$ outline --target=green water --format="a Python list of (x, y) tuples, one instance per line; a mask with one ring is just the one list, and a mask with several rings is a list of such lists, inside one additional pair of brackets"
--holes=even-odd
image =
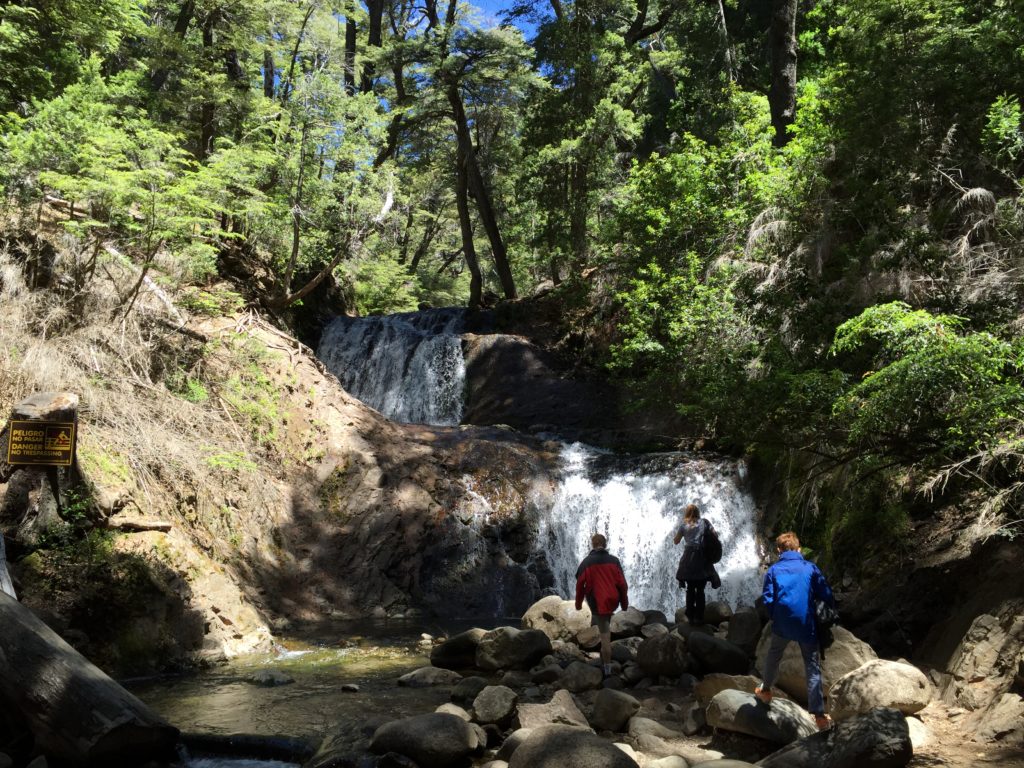
[[(223, 735), (240, 734), (301, 737), (317, 744), (328, 731), (341, 730), (350, 734), (353, 746), (365, 737), (365, 731), (386, 720), (433, 711), (437, 706), (450, 700), (450, 688), (410, 688), (397, 686), (397, 677), (429, 663), (428, 652), (418, 646), (422, 626), (362, 626), (365, 634), (357, 637), (351, 627), (305, 633), (305, 637), (279, 639), (285, 653), (246, 656), (188, 676), (148, 681), (130, 686), (136, 695), (183, 732)], [(275, 670), (295, 679), (293, 683), (275, 686), (253, 684), (252, 677), (262, 670)], [(343, 692), (342, 685), (350, 683), (359, 686), (359, 692)]]

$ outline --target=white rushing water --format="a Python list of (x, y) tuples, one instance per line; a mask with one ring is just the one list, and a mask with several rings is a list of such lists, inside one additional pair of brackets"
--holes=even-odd
[(339, 379), (346, 390), (390, 419), (398, 422), (450, 426), (458, 425), (462, 418), (465, 369), (460, 336), (465, 315), (461, 310), (443, 309), (376, 317), (355, 318), (337, 317), (324, 330), (317, 356)]
[(724, 600), (732, 606), (751, 605), (760, 593), (759, 555), (754, 536), (755, 506), (751, 495), (743, 489), (743, 465), (723, 459), (696, 459), (678, 454), (659, 454), (648, 457), (615, 457), (577, 443), (562, 448), (564, 469), (553, 506), (542, 516), (539, 545), (554, 573), (559, 594), (572, 600), (575, 590), (575, 573), (579, 562), (590, 550), (590, 535), (600, 532), (608, 537), (608, 551), (620, 559), (629, 586), (630, 604), (642, 610), (661, 610), (672, 621), (676, 609), (684, 606), (684, 594), (674, 578), (683, 545), (672, 545), (686, 505), (694, 502), (713, 524), (723, 543), (723, 559), (716, 567), (723, 581), (720, 590), (706, 589), (707, 601)]
[[(556, 580), (555, 587), (563, 597), (573, 597), (577, 564), (590, 550), (590, 536), (597, 531), (609, 537), (609, 551), (620, 559), (630, 586), (631, 603), (639, 608), (662, 610), (670, 620), (685, 601), (674, 577), (682, 548), (671, 543), (686, 504), (693, 502), (711, 520), (723, 541), (724, 557), (717, 567), (723, 583), (719, 590), (707, 589), (708, 600), (724, 600), (734, 607), (751, 604), (760, 592), (759, 555), (754, 538), (755, 515), (753, 498), (744, 489), (742, 464), (723, 458), (696, 458), (679, 454), (620, 457), (575, 443), (562, 449), (563, 471), (551, 509), (542, 510), (538, 549), (544, 553)], [(349, 392), (395, 421), (446, 426), (461, 423), (465, 369), (460, 339), (465, 314), (460, 310), (444, 309), (369, 318), (337, 318), (325, 329), (318, 355)], [(471, 495), (465, 503), (486, 505), (486, 499)]]

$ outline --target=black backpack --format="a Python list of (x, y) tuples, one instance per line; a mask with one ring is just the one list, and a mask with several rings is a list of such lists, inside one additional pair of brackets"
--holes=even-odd
[(702, 548), (704, 557), (706, 564), (711, 565), (719, 563), (723, 555), (723, 551), (722, 544), (712, 525), (709, 522), (703, 536)]
[(832, 628), (839, 623), (839, 616), (837, 610), (823, 600), (815, 599), (815, 614), (816, 632), (822, 659), (825, 655), (825, 649), (829, 648), (834, 642)]

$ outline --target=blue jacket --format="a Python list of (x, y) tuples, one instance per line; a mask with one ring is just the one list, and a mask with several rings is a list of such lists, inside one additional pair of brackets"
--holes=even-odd
[(772, 621), (773, 633), (790, 640), (807, 643), (817, 643), (814, 601), (819, 598), (834, 606), (833, 592), (816, 564), (806, 561), (798, 551), (787, 551), (780, 554), (778, 561), (770, 567), (764, 577), (763, 596), (765, 606)]

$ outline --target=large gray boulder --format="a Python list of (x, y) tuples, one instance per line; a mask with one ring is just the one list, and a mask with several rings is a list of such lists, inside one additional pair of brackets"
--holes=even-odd
[(577, 661), (570, 664), (564, 671), (559, 681), (561, 686), (574, 693), (579, 693), (600, 688), (603, 680), (603, 673), (601, 669), (592, 665)]
[(528, 670), (544, 657), (552, 652), (551, 640), (542, 630), (520, 630), (510, 627), (500, 627), (486, 633), (480, 640), (476, 649), (476, 666), (484, 670), (511, 669), (521, 669)]
[(560, 690), (555, 692), (550, 701), (543, 704), (519, 704), (517, 708), (516, 722), (519, 728), (534, 728), (546, 725), (557, 724), (570, 725), (590, 729), (589, 723), (576, 704), (575, 700), (569, 692), (564, 690)]
[(578, 635), (590, 627), (592, 618), (589, 607), (584, 603), (583, 610), (576, 611), (574, 601), (563, 599), (556, 595), (550, 595), (534, 603), (522, 617), (522, 624), (524, 628), (543, 631), (552, 641), (559, 640), (576, 643)]
[[(826, 652), (822, 667), (823, 687), (827, 696), (831, 686), (841, 677), (877, 657), (871, 647), (842, 627), (833, 627), (834, 643)], [(806, 705), (807, 701), (806, 679), (802, 656), (797, 642), (790, 642), (786, 649), (779, 670), (777, 685), (799, 702)], [(771, 641), (771, 623), (764, 628), (757, 650), (757, 670), (763, 674), (764, 664)]]
[(630, 721), (628, 727), (631, 740), (643, 754), (649, 758), (659, 759), (674, 756), (684, 758), (689, 764), (722, 757), (722, 753), (704, 749), (696, 745), (681, 732), (671, 729), (652, 719), (635, 716)]
[[(712, 673), (705, 676), (694, 685), (694, 694), (697, 701), (701, 706), (706, 707), (714, 696), (722, 690), (736, 690), (752, 694), (761, 681), (758, 677), (751, 675), (729, 675), (721, 673)], [(774, 689), (775, 698), (789, 698), (781, 689)]]
[(616, 638), (631, 637), (637, 635), (640, 631), (641, 627), (645, 624), (646, 618), (643, 612), (634, 607), (631, 607), (625, 611), (615, 613), (612, 617), (610, 624), (610, 629), (612, 637)]
[(688, 650), (698, 661), (706, 672), (716, 672), (741, 675), (749, 672), (750, 664), (748, 656), (742, 649), (723, 639), (702, 633), (694, 632), (689, 637), (687, 641)]
[(473, 719), (480, 724), (493, 724), (504, 726), (510, 723), (515, 713), (519, 694), (504, 685), (495, 685), (484, 688), (476, 697), (473, 702)]
[(793, 702), (780, 699), (767, 706), (757, 700), (753, 695), (734, 690), (723, 690), (714, 696), (708, 706), (706, 715), (707, 723), (712, 727), (750, 735), (780, 744), (787, 744), (816, 732), (817, 728), (811, 715)]
[(472, 725), (456, 715), (444, 713), (429, 713), (386, 723), (377, 729), (370, 742), (370, 750), (378, 755), (393, 752), (410, 758), (423, 768), (447, 768), (469, 764), (469, 757), (479, 746), (478, 736)]
[(509, 759), (509, 768), (639, 768), (637, 762), (609, 742), (590, 732), (568, 726), (551, 725), (537, 728), (522, 742)]
[(758, 762), (762, 768), (900, 768), (908, 764), (914, 755), (905, 716), (897, 710), (889, 708), (878, 708), (868, 713), (845, 720), (829, 731), (817, 733), (789, 745)]
[(690, 670), (688, 655), (687, 642), (680, 635), (673, 633), (645, 639), (637, 649), (637, 662), (646, 674), (653, 677), (658, 676), (677, 677)]
[(733, 614), (732, 608), (727, 602), (721, 601), (711, 601), (706, 604), (704, 619), (706, 623), (716, 626), (726, 621), (730, 621)]
[(485, 678), (478, 676), (472, 676), (461, 679), (453, 688), (450, 697), (454, 703), (464, 706), (472, 706), (472, 702), (476, 697), (489, 683)]
[(754, 657), (762, 630), (762, 624), (760, 616), (753, 609), (744, 609), (733, 614), (729, 621), (726, 640), (741, 648), (750, 656)]
[(453, 686), (462, 681), (463, 677), (456, 672), (448, 669), (435, 667), (422, 667), (399, 677), (397, 681), (399, 686), (416, 688), (449, 685)]
[(475, 667), (477, 647), (481, 639), (486, 634), (486, 630), (479, 628), (473, 628), (452, 637), (433, 648), (430, 657), (431, 664), (436, 667), (455, 670)]
[(641, 705), (637, 699), (623, 692), (609, 689), (601, 689), (595, 698), (590, 723), (597, 730), (620, 732), (640, 709)]
[(839, 678), (830, 689), (830, 713), (835, 720), (843, 720), (858, 714), (864, 714), (877, 707), (889, 707), (900, 710), (904, 715), (913, 714), (923, 709), (932, 699), (932, 685), (922, 671), (909, 664), (884, 660), (873, 660)]
[(504, 741), (495, 755), (498, 760), (507, 761), (522, 742), (533, 732), (533, 728), (519, 728), (511, 733)]

